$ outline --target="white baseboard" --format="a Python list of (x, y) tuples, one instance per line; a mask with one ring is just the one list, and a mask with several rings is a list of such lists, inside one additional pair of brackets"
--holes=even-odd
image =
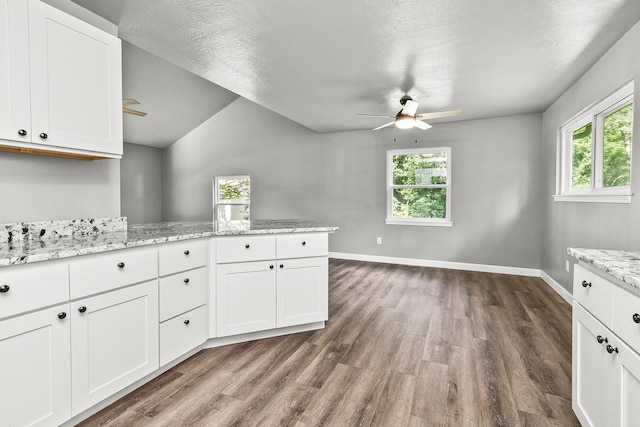
[(566, 301), (571, 305), (572, 297), (570, 293), (556, 281), (543, 271), (539, 269), (502, 266), (479, 264), (454, 262), (394, 257), (330, 252), (328, 257), (332, 258), (370, 262), (418, 266), (461, 270), (525, 276), (532, 277), (539, 277), (555, 291)]

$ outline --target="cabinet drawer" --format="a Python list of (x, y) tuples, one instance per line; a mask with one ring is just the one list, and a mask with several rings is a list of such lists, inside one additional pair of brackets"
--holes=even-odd
[(160, 366), (164, 365), (202, 344), (206, 339), (206, 307), (202, 306), (193, 310), (178, 316), (161, 324), (160, 327)]
[(148, 280), (157, 277), (158, 265), (156, 248), (148, 247), (142, 248), (126, 249), (100, 254), (86, 256), (71, 260), (69, 266), (71, 299), (85, 296)]
[(277, 259), (290, 258), (315, 257), (328, 255), (328, 237), (326, 233), (316, 233), (312, 234), (302, 233), (296, 233), (289, 235), (277, 237)]
[(573, 292), (574, 299), (608, 327), (611, 327), (612, 319), (613, 297), (613, 289), (616, 285), (610, 284), (607, 280), (579, 265), (575, 265), (574, 269)]
[(11, 266), (0, 268), (0, 290), (5, 291), (0, 293), (0, 318), (11, 316), (62, 302), (66, 302), (69, 298), (69, 287), (68, 264), (64, 262), (47, 261), (41, 263)]
[(207, 243), (206, 239), (195, 239), (191, 240), (162, 244), (158, 248), (159, 270), (159, 275), (162, 276), (199, 267), (205, 266), (207, 262)]
[(218, 238), (216, 241), (216, 259), (217, 263), (226, 263), (276, 259), (276, 238), (273, 236), (233, 236), (235, 237)]
[(640, 352), (640, 297), (625, 290), (615, 285), (614, 295), (613, 314), (613, 325), (612, 329), (637, 352)]
[(205, 266), (197, 269), (171, 275), (160, 279), (160, 321), (164, 321), (179, 314), (205, 304), (207, 297), (207, 290), (206, 286), (207, 276)]

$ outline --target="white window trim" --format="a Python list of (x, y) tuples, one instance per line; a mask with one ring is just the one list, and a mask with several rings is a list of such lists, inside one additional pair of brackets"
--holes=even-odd
[[(411, 149), (389, 150), (387, 153), (387, 213), (385, 223), (389, 225), (404, 225), (446, 227), (452, 227), (453, 223), (451, 220), (451, 147), (435, 147), (433, 148)], [(447, 157), (447, 184), (440, 184), (417, 186), (421, 188), (446, 188), (446, 207), (445, 218), (401, 218), (392, 216), (393, 188), (399, 186), (393, 186), (393, 156), (399, 155), (418, 154), (429, 154), (433, 153), (446, 153)]]
[[(557, 176), (556, 193), (553, 197), (554, 201), (566, 202), (625, 203), (631, 203), (632, 194), (630, 186), (603, 188), (601, 180), (602, 174), (602, 161), (603, 133), (599, 131), (603, 126), (603, 119), (606, 114), (619, 108), (630, 101), (634, 101), (634, 82), (631, 81), (602, 100), (590, 106), (565, 123), (560, 129), (558, 137), (559, 151), (559, 160), (557, 166)], [(571, 145), (571, 136), (574, 131), (590, 121), (592, 125), (593, 139), (592, 166), (593, 180), (591, 188), (578, 190), (571, 188), (571, 172), (572, 168)]]

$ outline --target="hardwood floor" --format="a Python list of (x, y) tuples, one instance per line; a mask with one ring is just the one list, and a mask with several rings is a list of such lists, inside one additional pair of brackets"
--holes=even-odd
[(338, 260), (330, 260), (330, 317), (324, 330), (286, 336), (204, 350), (85, 421), (82, 425), (166, 426), (579, 426), (571, 408), (571, 307), (539, 278)]

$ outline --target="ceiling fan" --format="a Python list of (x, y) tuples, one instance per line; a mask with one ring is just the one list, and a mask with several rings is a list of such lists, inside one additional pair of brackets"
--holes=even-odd
[(140, 104), (137, 100), (133, 99), (123, 99), (122, 104), (123, 106), (122, 111), (125, 113), (141, 116), (145, 117), (148, 113), (135, 110), (126, 107), (124, 106), (131, 105), (136, 105)]
[(422, 120), (429, 119), (433, 119), (453, 116), (461, 114), (462, 110), (453, 110), (428, 113), (417, 113), (419, 102), (413, 101), (411, 97), (405, 94), (400, 100), (400, 104), (404, 107), (395, 116), (364, 114), (357, 114), (360, 116), (391, 118), (395, 120), (375, 128), (373, 130), (381, 129), (395, 124), (399, 129), (408, 129), (416, 127), (422, 130), (426, 130), (432, 127), (432, 126)]

